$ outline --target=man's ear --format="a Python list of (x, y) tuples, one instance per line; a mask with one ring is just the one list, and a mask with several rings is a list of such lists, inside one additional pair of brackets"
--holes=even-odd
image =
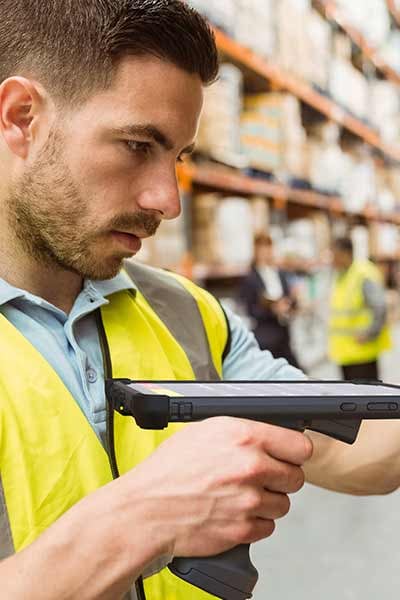
[(27, 158), (35, 129), (34, 125), (43, 105), (43, 98), (37, 85), (31, 80), (21, 77), (11, 77), (4, 81), (0, 87), (0, 131), (11, 152), (19, 157), (23, 159)]

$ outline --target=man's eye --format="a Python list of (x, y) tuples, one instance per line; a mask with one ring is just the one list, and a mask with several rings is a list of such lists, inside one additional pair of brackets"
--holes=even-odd
[(143, 142), (130, 140), (126, 140), (126, 144), (129, 150), (134, 153), (141, 152), (139, 153), (147, 154), (149, 153), (151, 148), (151, 144), (147, 142)]

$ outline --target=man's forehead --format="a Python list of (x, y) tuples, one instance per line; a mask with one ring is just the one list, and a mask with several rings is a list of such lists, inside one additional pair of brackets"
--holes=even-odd
[(110, 89), (116, 90), (124, 87), (128, 92), (135, 93), (141, 90), (143, 91), (147, 88), (153, 88), (161, 91), (169, 89), (179, 92), (184, 91), (188, 94), (203, 94), (203, 84), (198, 74), (192, 74), (170, 62), (151, 55), (140, 55), (138, 56), (126, 56), (120, 59), (116, 65), (113, 80)]
[(120, 133), (128, 137), (138, 135), (140, 126), (143, 134), (150, 134), (157, 142), (162, 141), (161, 145), (182, 149), (191, 146), (196, 138), (199, 120), (203, 104), (203, 85), (198, 75), (192, 75), (173, 65), (154, 57), (144, 56), (123, 58), (116, 70), (116, 75), (110, 86), (106, 89), (94, 94), (79, 110), (72, 124), (72, 133), (82, 131), (83, 123), (87, 124), (87, 129), (107, 136)]
[[(121, 61), (118, 72), (110, 88), (98, 97), (97, 112), (102, 113), (99, 118), (107, 128), (121, 129), (127, 135), (136, 135), (141, 125), (144, 134), (149, 134), (165, 146), (176, 144), (176, 138), (183, 138), (185, 145), (191, 146), (196, 136), (199, 118), (203, 104), (203, 85), (198, 75), (192, 75), (171, 64), (156, 58), (147, 57), (127, 57)], [(166, 138), (165, 144), (162, 138)]]

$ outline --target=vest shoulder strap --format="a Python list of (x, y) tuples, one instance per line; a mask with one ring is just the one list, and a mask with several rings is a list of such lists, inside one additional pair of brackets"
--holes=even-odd
[[(146, 300), (187, 354), (197, 379), (212, 380), (220, 379), (222, 374), (222, 360), (229, 338), (229, 330), (225, 316), (217, 301), (203, 290), (181, 277), (163, 270), (138, 263), (127, 261), (124, 265), (125, 270)], [(210, 297), (205, 302), (205, 294)], [(218, 328), (214, 327), (218, 321)]]

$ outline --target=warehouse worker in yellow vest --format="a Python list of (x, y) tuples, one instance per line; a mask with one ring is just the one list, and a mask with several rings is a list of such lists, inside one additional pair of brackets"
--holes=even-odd
[(175, 164), (193, 150), (203, 99), (203, 87), (215, 79), (218, 69), (216, 45), (204, 20), (178, 0), (5, 0), (0, 3), (0, 597), (5, 600), (114, 600), (134, 597), (143, 590), (134, 581), (144, 573), (146, 596), (151, 600), (205, 600), (209, 596), (162, 569), (174, 556), (213, 555), (234, 546), (268, 537), (276, 520), (289, 510), (288, 494), (301, 488), (304, 478), (301, 466), (311, 453), (311, 442), (302, 434), (254, 422), (222, 418), (160, 432), (140, 431), (132, 420), (116, 415), (113, 427), (104, 394), (104, 379), (111, 376), (139, 379), (291, 379), (303, 377), (300, 371), (262, 351), (237, 317), (223, 310), (214, 298), (184, 278), (134, 264), (122, 263), (140, 249), (141, 239), (154, 234), (162, 220), (175, 218), (180, 211)]
[(386, 320), (386, 310), (385, 293), (380, 272), (377, 267), (370, 262), (354, 260), (352, 241), (348, 238), (338, 238), (333, 245), (333, 264), (336, 272), (331, 297), (331, 310), (329, 328), (329, 353), (332, 360), (341, 367), (344, 380), (363, 379), (378, 380), (378, 359), (381, 353), (390, 348), (390, 338)]

